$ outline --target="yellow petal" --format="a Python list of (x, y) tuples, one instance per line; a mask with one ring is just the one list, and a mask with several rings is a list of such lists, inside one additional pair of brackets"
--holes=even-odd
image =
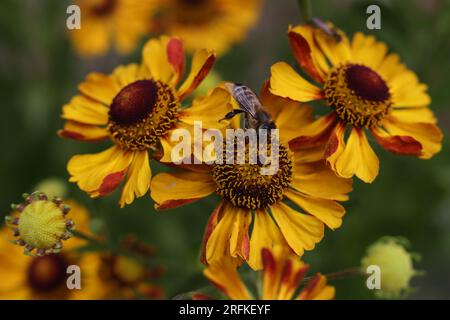
[(231, 299), (236, 300), (246, 300), (250, 299), (250, 295), (245, 285), (241, 280), (238, 273), (235, 265), (228, 260), (224, 260), (223, 262), (213, 264), (204, 270), (204, 275), (221, 291)]
[(167, 52), (167, 45), (171, 39), (166, 36), (162, 36), (158, 39), (152, 39), (147, 42), (144, 47), (143, 52), (143, 62), (147, 67), (153, 79), (163, 81), (161, 82), (172, 84), (173, 86), (175, 79), (175, 72), (173, 68), (168, 59)]
[(356, 32), (353, 38), (351, 46), (352, 56), (352, 62), (362, 64), (369, 67), (373, 70), (377, 70), (380, 66), (383, 61), (388, 50), (386, 45), (384, 43), (376, 41), (374, 36), (369, 35), (368, 37), (360, 32)]
[(287, 244), (275, 223), (269, 213), (263, 210), (257, 210), (254, 214), (254, 219), (253, 230), (251, 235), (250, 244), (250, 254), (249, 258), (248, 263), (251, 268), (255, 270), (260, 270), (262, 267), (261, 250), (264, 248), (272, 249), (276, 245), (282, 245), (287, 246)]
[(191, 69), (186, 79), (179, 89), (178, 88), (179, 99), (182, 100), (191, 92), (196, 89), (203, 80), (207, 75), (215, 62), (216, 56), (214, 52), (203, 49), (195, 52), (192, 61)]
[[(120, 178), (124, 177), (133, 157), (133, 152), (128, 152), (123, 150), (116, 146), (115, 146), (97, 154), (77, 155), (71, 158), (67, 166), (68, 171), (71, 175), (70, 180), (72, 182), (76, 182), (81, 189), (88, 193), (93, 197), (96, 197), (108, 192), (113, 191), (108, 187), (116, 187), (120, 181), (113, 181), (115, 183), (111, 186), (104, 184), (111, 182), (111, 181), (105, 180), (115, 174), (120, 174)], [(107, 189), (103, 190), (102, 191), (102, 187)]]
[(296, 190), (313, 197), (318, 198), (342, 201), (348, 200), (348, 194), (352, 189), (352, 180), (338, 177), (333, 172), (323, 161), (306, 164), (296, 164), (292, 182), (291, 181), (291, 186)]
[(411, 122), (415, 123), (419, 122), (436, 124), (437, 120), (433, 112), (427, 107), (420, 108), (405, 108), (393, 109), (390, 114), (396, 118), (400, 121), (405, 122)]
[(63, 111), (62, 118), (86, 124), (97, 125), (106, 125), (108, 121), (108, 114), (109, 108), (100, 103), (81, 95), (76, 95), (78, 96), (73, 97), (69, 103), (63, 106)]
[(270, 90), (273, 94), (286, 98), (301, 102), (306, 102), (321, 99), (323, 98), (323, 94), (320, 88), (316, 87), (301, 77), (294, 69), (284, 62), (278, 62), (271, 67)]
[(272, 214), (284, 237), (289, 245), (297, 255), (302, 255), (305, 250), (310, 250), (314, 249), (316, 243), (317, 243), (323, 238), (324, 232), (324, 225), (316, 218), (312, 216), (303, 214), (294, 210), (285, 204), (283, 203), (278, 203), (271, 207)]
[(122, 88), (138, 80), (147, 79), (151, 78), (151, 74), (150, 74), (149, 70), (142, 65), (139, 65), (135, 63), (132, 63), (125, 66), (119, 66), (115, 68), (112, 75), (121, 88)]
[(127, 180), (122, 191), (120, 201), (120, 206), (123, 207), (127, 204), (131, 204), (135, 197), (142, 197), (147, 192), (150, 187), (151, 175), (151, 170), (148, 157), (148, 151), (136, 151), (128, 172)]
[(70, 139), (86, 141), (97, 141), (105, 139), (109, 137), (108, 131), (104, 128), (91, 125), (88, 125), (72, 121), (67, 121), (63, 129), (57, 133), (62, 137)]
[(151, 182), (151, 196), (155, 203), (155, 207), (160, 210), (171, 208), (195, 201), (205, 197), (209, 195), (215, 191), (215, 183), (212, 178), (208, 173), (189, 172), (168, 173), (160, 173), (153, 178)]
[(442, 142), (443, 136), (441, 130), (435, 125), (431, 123), (421, 123), (403, 122), (393, 117), (389, 117), (391, 118), (385, 119), (388, 121), (383, 122), (383, 125), (391, 135), (410, 136), (422, 144), (422, 151), (420, 158), (424, 159), (428, 159), (440, 151), (442, 147)]
[(201, 121), (203, 129), (219, 129), (227, 125), (226, 121), (219, 122), (219, 120), (223, 119), (226, 114), (232, 110), (229, 93), (224, 89), (217, 87), (210, 94), (204, 97), (200, 97), (195, 99), (190, 107), (183, 110), (180, 117), (181, 121), (188, 124), (193, 125), (195, 121)]
[(342, 63), (348, 62), (352, 59), (349, 41), (346, 35), (340, 30), (336, 29), (340, 37), (340, 41), (337, 41), (334, 37), (327, 34), (321, 30), (315, 28), (314, 38), (322, 51), (334, 67)]
[(391, 93), (394, 107), (421, 107), (429, 105), (431, 103), (431, 99), (427, 92), (427, 86), (419, 82), (418, 77), (412, 71), (407, 70), (398, 73), (394, 76), (388, 81), (388, 85)]
[(342, 153), (336, 160), (335, 166), (336, 172), (340, 177), (349, 178), (353, 177), (355, 175), (366, 183), (372, 183), (378, 174), (379, 168), (379, 160), (368, 142), (365, 134), (361, 129), (353, 128)]
[(304, 195), (300, 193), (293, 190), (287, 190), (285, 194), (291, 200), (297, 205), (308, 213), (314, 216), (321, 221), (326, 224), (329, 228), (334, 229), (340, 227), (342, 223), (342, 219), (345, 214), (345, 210), (343, 206), (336, 202), (332, 200), (316, 198)]
[(121, 89), (111, 76), (100, 73), (93, 72), (89, 74), (84, 82), (79, 85), (79, 91), (86, 96), (107, 106), (111, 104), (114, 97)]

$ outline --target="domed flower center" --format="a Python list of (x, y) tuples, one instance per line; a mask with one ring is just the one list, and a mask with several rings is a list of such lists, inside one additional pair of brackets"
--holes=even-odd
[(60, 252), (62, 245), (62, 240), (68, 240), (71, 236), (71, 231), (74, 226), (73, 220), (66, 219), (66, 214), (70, 211), (70, 207), (64, 204), (61, 199), (55, 198), (50, 201), (45, 194), (37, 191), (30, 195), (24, 193), (25, 202), (20, 204), (13, 204), (12, 207), (16, 212), (20, 213), (19, 216), (4, 218), (9, 222), (9, 226), (13, 231), (15, 236), (19, 238), (13, 242), (17, 244), (25, 247), (25, 253), (33, 255), (36, 248), (36, 255), (40, 256)]
[(93, 15), (101, 17), (102, 16), (106, 16), (113, 12), (117, 4), (117, 0), (101, 0), (97, 1), (93, 1), (92, 6), (90, 9), (90, 11)]
[(324, 91), (329, 105), (334, 108), (338, 116), (346, 123), (359, 127), (371, 127), (378, 124), (380, 120), (388, 114), (392, 104), (391, 97), (388, 86), (378, 73), (365, 66), (357, 64), (347, 64), (339, 66), (332, 70), (324, 86)]
[(123, 148), (131, 150), (144, 150), (156, 145), (160, 137), (166, 133), (172, 127), (178, 117), (178, 111), (179, 103), (172, 89), (167, 85), (159, 81), (149, 80), (139, 80), (124, 87), (115, 97), (110, 107), (109, 116), (108, 130), (112, 138), (117, 144)]
[(176, 0), (171, 10), (171, 17), (176, 23), (188, 25), (200, 25), (204, 24), (209, 21), (214, 17), (221, 12), (221, 8), (216, 5), (213, 1), (203, 0)]
[[(248, 148), (246, 148), (246, 164), (215, 164), (213, 168), (213, 175), (216, 185), (216, 191), (220, 196), (233, 204), (234, 206), (246, 209), (264, 209), (282, 200), (284, 191), (288, 186), (292, 178), (292, 164), (288, 150), (283, 146), (279, 145), (278, 170), (275, 174), (271, 175), (262, 174), (261, 170), (263, 166), (259, 164), (249, 164)], [(270, 156), (270, 149), (267, 154)]]
[(191, 6), (196, 6), (201, 5), (207, 2), (207, 0), (179, 0), (177, 1), (184, 5)]
[(104, 270), (101, 275), (105, 281), (113, 281), (122, 286), (137, 284), (140, 282), (144, 281), (149, 277), (149, 273), (147, 268), (142, 263), (135, 259), (124, 256), (121, 256), (110, 254), (102, 256), (102, 270)]
[(46, 255), (48, 256), (37, 257), (32, 260), (28, 268), (28, 276), (27, 278), (29, 286), (37, 292), (46, 293), (56, 289), (65, 284), (67, 273), (66, 275), (66, 270), (69, 264), (63, 254), (58, 254)]

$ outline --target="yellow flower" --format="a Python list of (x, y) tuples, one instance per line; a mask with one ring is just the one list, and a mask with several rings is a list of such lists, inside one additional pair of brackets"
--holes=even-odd
[(44, 193), (50, 198), (57, 197), (64, 198), (67, 194), (68, 190), (67, 181), (63, 179), (55, 177), (51, 177), (53, 178), (48, 178), (43, 180), (38, 183), (34, 190), (38, 190)]
[(220, 54), (224, 53), (234, 44), (243, 40), (251, 27), (256, 23), (260, 13), (262, 4), (260, 0), (248, 0), (244, 1), (236, 0), (169, 0), (162, 1), (160, 16), (155, 19), (156, 28), (160, 28), (164, 32), (181, 37), (184, 40), (187, 50), (191, 52), (204, 47), (212, 48)]
[(215, 60), (215, 53), (202, 49), (194, 54), (190, 72), (182, 84), (177, 88), (183, 74), (185, 61), (182, 42), (176, 38), (163, 37), (148, 41), (143, 50), (143, 63), (117, 67), (111, 75), (92, 73), (88, 75), (86, 81), (79, 86), (80, 93), (63, 107), (63, 118), (67, 120), (64, 129), (59, 132), (62, 137), (88, 141), (110, 139), (114, 146), (98, 154), (76, 155), (68, 162), (68, 170), (71, 176), (69, 181), (74, 182), (92, 197), (105, 196), (117, 188), (121, 182), (125, 181), (120, 200), (120, 206), (132, 203), (134, 198), (145, 195), (150, 186), (151, 174), (148, 153), (160, 155), (163, 149), (162, 161), (170, 160), (172, 144), (169, 138), (172, 131), (178, 128), (191, 127), (194, 121), (201, 117), (205, 124), (209, 121), (218, 124), (215, 113), (226, 113), (229, 107), (227, 90), (218, 88), (212, 91), (209, 96), (195, 99), (190, 108), (181, 108), (181, 103), (205, 78)]
[[(356, 33), (351, 42), (342, 31), (336, 29), (337, 37), (329, 35), (322, 30), (308, 25), (289, 28), (289, 38), (294, 55), (298, 63), (317, 85), (307, 81), (285, 62), (279, 62), (271, 67), (270, 90), (276, 95), (302, 102), (324, 99), (332, 111), (306, 127), (299, 127), (297, 144), (313, 146), (318, 143), (327, 142), (324, 154), (328, 165), (341, 177), (350, 178), (355, 175), (365, 182), (372, 182), (379, 173), (379, 160), (367, 141), (366, 133), (370, 132), (381, 146), (387, 150), (396, 154), (412, 155), (424, 159), (430, 158), (441, 150), (442, 133), (436, 125), (436, 119), (428, 107), (431, 101), (425, 84), (420, 83), (416, 75), (401, 63), (397, 54), (388, 54), (386, 44), (376, 41), (374, 37)], [(346, 128), (350, 131), (346, 138)]]
[(70, 210), (69, 206), (63, 203), (61, 199), (56, 197), (51, 200), (43, 193), (37, 191), (30, 195), (25, 193), (23, 196), (26, 202), (11, 206), (15, 211), (12, 216), (7, 216), (5, 219), (8, 225), (13, 230), (14, 236), (18, 238), (12, 242), (24, 247), (25, 254), (42, 256), (48, 254), (59, 253), (62, 247), (62, 240), (66, 240), (70, 238), (74, 224), (72, 220), (65, 217)]
[[(164, 295), (163, 289), (150, 283), (150, 281), (160, 276), (162, 272), (161, 267), (150, 267), (144, 263), (146, 262), (130, 256), (121, 255), (110, 253), (90, 253), (92, 259), (96, 261), (95, 265), (96, 269), (92, 271), (97, 275), (99, 284), (98, 295), (98, 299), (131, 299), (140, 298), (161, 299)], [(149, 256), (141, 256), (141, 258), (149, 259)]]
[[(324, 235), (324, 224), (333, 229), (340, 227), (345, 210), (337, 201), (346, 201), (353, 185), (351, 180), (337, 177), (325, 164), (318, 148), (290, 150), (288, 141), (295, 137), (298, 127), (303, 127), (312, 121), (311, 108), (289, 100), (272, 96), (265, 86), (261, 96), (261, 102), (271, 114), (280, 131), (279, 170), (275, 175), (262, 175), (258, 164), (243, 164), (183, 165), (179, 167), (191, 170), (172, 173), (161, 173), (154, 177), (151, 186), (151, 194), (157, 210), (172, 208), (195, 201), (215, 193), (219, 195), (222, 199), (212, 214), (206, 227), (203, 244), (202, 262), (209, 264), (231, 257), (246, 260), (253, 269), (260, 269), (262, 265), (260, 252), (263, 247), (271, 248), (275, 244), (287, 245), (298, 255), (302, 255), (305, 250), (312, 250)], [(304, 210), (300, 211), (287, 204), (287, 200)], [(253, 230), (250, 238), (249, 229)]]
[(404, 248), (405, 240), (400, 238), (387, 237), (383, 237), (368, 248), (366, 256), (362, 260), (361, 264), (364, 272), (369, 266), (374, 265), (379, 267), (381, 272), (381, 290), (376, 292), (378, 296), (386, 298), (392, 298), (399, 297), (410, 289), (409, 284), (413, 276), (414, 276), (420, 273), (413, 268), (413, 255)]
[(114, 44), (119, 53), (124, 54), (131, 53), (137, 46), (141, 37), (150, 32), (149, 24), (154, 8), (155, 0), (77, 0), (76, 3), (80, 8), (81, 12), (81, 28), (68, 31), (76, 52), (80, 55), (87, 57), (104, 55)]
[[(61, 253), (35, 257), (25, 256), (19, 246), (12, 246), (9, 242), (9, 232), (8, 228), (4, 227), (0, 231), (0, 299), (89, 299), (95, 297), (97, 285), (94, 275), (89, 271), (95, 261), (86, 256), (78, 254), (74, 249), (85, 243), (82, 239), (72, 239), (65, 244)], [(70, 214), (74, 217), (77, 222), (77, 229), (85, 233), (89, 233), (88, 226), (89, 218), (86, 209), (73, 201), (67, 201), (71, 208)], [(66, 283), (68, 275), (66, 272), (68, 265), (78, 265), (81, 269), (81, 290), (68, 290)]]
[[(296, 293), (308, 270), (308, 266), (298, 259), (298, 257), (284, 250), (279, 245), (270, 250), (264, 247), (261, 251), (261, 255), (263, 264), (262, 275), (262, 284), (259, 298), (265, 300), (327, 300), (334, 299), (335, 293), (335, 287), (327, 285), (326, 277), (318, 273), (309, 280), (301, 291), (295, 296)], [(216, 263), (209, 266), (204, 272), (205, 276), (221, 291), (229, 298), (235, 300), (242, 300), (255, 299), (241, 279), (235, 266), (230, 260), (226, 260), (222, 263)]]

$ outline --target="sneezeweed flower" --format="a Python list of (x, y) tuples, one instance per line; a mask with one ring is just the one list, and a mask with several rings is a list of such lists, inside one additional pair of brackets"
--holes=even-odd
[[(96, 269), (94, 271), (98, 278), (99, 287), (98, 292), (100, 299), (133, 299), (137, 298), (148, 299), (161, 299), (164, 295), (163, 289), (150, 282), (161, 276), (162, 272), (162, 267), (151, 267), (147, 265), (141, 260), (131, 256), (122, 255), (110, 253), (93, 253), (94, 257), (97, 261), (95, 264)], [(150, 257), (143, 257), (148, 260)]]
[(409, 285), (412, 278), (416, 275), (420, 275), (422, 273), (414, 269), (413, 262), (417, 256), (407, 251), (405, 247), (409, 246), (409, 242), (406, 239), (397, 237), (383, 237), (369, 247), (365, 257), (361, 260), (362, 271), (365, 272), (369, 266), (375, 265), (379, 267), (381, 272), (381, 290), (375, 290), (376, 295), (382, 298), (400, 298), (412, 290)]
[(241, 41), (245, 38), (251, 27), (255, 25), (260, 14), (262, 5), (260, 0), (249, 0), (245, 1), (235, 0), (162, 0), (160, 6), (160, 12), (158, 16), (154, 18), (155, 29), (160, 29), (164, 32), (181, 37), (185, 41), (186, 49), (191, 52), (206, 47), (213, 49), (219, 54), (224, 54), (232, 45)]
[[(3, 275), (0, 284), (0, 299), (16, 299), (20, 300), (39, 299), (92, 299), (97, 297), (97, 277), (89, 271), (95, 261), (88, 256), (82, 255), (75, 250), (87, 243), (83, 240), (78, 238), (74, 238), (67, 241), (59, 254), (51, 254), (32, 257), (24, 255), (21, 247), (12, 245), (9, 240), (11, 238), (9, 228), (4, 226), (0, 230), (0, 274)], [(77, 230), (89, 235), (89, 218), (87, 210), (79, 204), (73, 201), (67, 201), (71, 208), (70, 214), (77, 220)], [(67, 268), (71, 265), (76, 265), (80, 267), (81, 271), (81, 290), (76, 289), (70, 290), (67, 287), (67, 279), (71, 275), (67, 273)]]
[(83, 57), (87, 57), (100, 56), (106, 54), (113, 45), (120, 54), (128, 54), (135, 50), (142, 36), (150, 32), (148, 22), (153, 12), (155, 4), (155, 0), (77, 0), (75, 4), (79, 5), (81, 12), (81, 28), (70, 30), (69, 35), (76, 52)]
[(271, 69), (270, 89), (273, 94), (303, 102), (323, 99), (332, 111), (308, 126), (299, 128), (296, 143), (302, 145), (312, 145), (326, 141), (327, 145), (324, 151), (324, 155), (329, 166), (341, 177), (349, 178), (355, 175), (365, 182), (372, 182), (379, 173), (379, 160), (369, 144), (366, 136), (369, 131), (379, 144), (385, 149), (395, 154), (410, 155), (424, 159), (428, 159), (441, 150), (442, 133), (436, 125), (436, 119), (428, 107), (431, 101), (426, 86), (419, 81), (416, 75), (401, 63), (397, 54), (388, 54), (386, 44), (357, 32), (350, 43), (343, 31), (337, 30), (339, 36), (333, 37), (309, 25), (303, 25), (289, 29), (289, 38), (294, 55), (299, 64), (312, 80), (320, 86), (306, 80), (285, 62), (277, 62)]
[(190, 72), (181, 86), (177, 86), (183, 75), (185, 64), (184, 51), (182, 42), (176, 38), (163, 37), (149, 40), (143, 50), (143, 63), (117, 67), (112, 74), (91, 73), (79, 87), (80, 93), (63, 107), (63, 118), (67, 120), (64, 129), (59, 132), (62, 137), (85, 141), (95, 141), (108, 139), (115, 145), (98, 154), (76, 155), (69, 162), (67, 167), (71, 176), (70, 181), (75, 183), (92, 197), (106, 196), (125, 181), (120, 200), (120, 207), (132, 203), (135, 197), (142, 197), (150, 188), (151, 172), (148, 152), (154, 157), (162, 157), (162, 161), (170, 161), (171, 149), (174, 142), (170, 141), (171, 132), (176, 129), (190, 127), (195, 120), (202, 119), (204, 123), (211, 122), (217, 123), (216, 115), (227, 112), (229, 108), (227, 91), (218, 88), (205, 97), (198, 98), (193, 101), (190, 108), (182, 108), (181, 104), (207, 75), (215, 60), (215, 54), (207, 50), (199, 50), (194, 54)]
[(12, 216), (5, 217), (7, 224), (13, 231), (16, 240), (12, 241), (17, 245), (24, 246), (24, 253), (28, 255), (34, 255), (41, 256), (49, 254), (59, 253), (63, 245), (62, 241), (71, 238), (71, 231), (74, 227), (74, 222), (66, 217), (71, 208), (59, 198), (54, 198), (51, 200), (43, 193), (37, 191), (31, 194), (24, 194), (25, 203), (13, 204), (12, 209), (16, 211)]
[[(337, 177), (324, 163), (321, 153), (317, 152), (317, 148), (290, 150), (288, 141), (296, 136), (296, 128), (308, 125), (312, 120), (310, 107), (285, 99), (272, 96), (264, 86), (261, 96), (261, 102), (271, 114), (280, 133), (279, 160), (279, 169), (275, 175), (263, 175), (261, 172), (262, 164), (248, 164), (249, 148), (245, 148), (247, 164), (224, 164), (181, 165), (183, 171), (157, 174), (152, 181), (151, 194), (157, 210), (173, 208), (201, 199), (215, 193), (220, 196), (221, 200), (209, 219), (205, 232), (203, 243), (202, 262), (210, 264), (230, 258), (247, 261), (253, 269), (262, 269), (260, 250), (265, 247), (271, 248), (275, 244), (288, 246), (298, 255), (302, 255), (305, 250), (312, 250), (324, 235), (324, 224), (333, 229), (340, 227), (345, 210), (338, 202), (347, 200), (352, 187), (351, 180)], [(304, 210), (293, 209), (292, 204)], [(248, 230), (252, 230), (251, 238)]]
[[(216, 263), (209, 266), (204, 271), (204, 275), (224, 294), (230, 299), (237, 300), (259, 299), (268, 300), (327, 300), (334, 299), (335, 293), (335, 288), (327, 284), (327, 279), (322, 274), (318, 273), (308, 280), (303, 288), (298, 292), (308, 270), (309, 266), (300, 261), (296, 255), (291, 254), (278, 245), (271, 250), (267, 248), (261, 249), (262, 264), (263, 262), (261, 291), (256, 295), (252, 294), (240, 277), (236, 266), (229, 260), (222, 263)], [(201, 299), (205, 297), (193, 295), (193, 299)]]

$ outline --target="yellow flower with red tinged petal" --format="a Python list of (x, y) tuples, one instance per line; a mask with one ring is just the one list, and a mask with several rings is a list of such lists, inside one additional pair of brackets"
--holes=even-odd
[(77, 29), (69, 30), (69, 36), (77, 53), (81, 56), (88, 57), (104, 55), (113, 45), (120, 54), (128, 54), (135, 50), (142, 36), (146, 35), (150, 32), (149, 23), (155, 7), (155, 0), (77, 0), (75, 4), (79, 6), (81, 13), (81, 28)]
[[(280, 246), (276, 246), (271, 250), (265, 247), (260, 252), (263, 265), (262, 272), (262, 281), (261, 296), (255, 299), (272, 300), (327, 300), (334, 299), (335, 293), (335, 288), (327, 284), (326, 277), (318, 273), (309, 280), (300, 292), (296, 294), (304, 279), (309, 267), (298, 259), (296, 255), (290, 253)], [(209, 266), (204, 271), (205, 276), (223, 293), (229, 298), (235, 300), (247, 300), (255, 298), (239, 276), (236, 266), (230, 260), (226, 260), (222, 263), (215, 263)]]
[(105, 196), (114, 190), (124, 181), (120, 202), (121, 206), (132, 203), (135, 197), (142, 197), (150, 188), (151, 171), (149, 161), (149, 151), (153, 154), (163, 153), (162, 159), (170, 158), (172, 143), (169, 138), (173, 129), (191, 127), (193, 118), (207, 120), (209, 115), (204, 113), (205, 105), (226, 113), (230, 108), (227, 90), (217, 88), (206, 97), (195, 99), (190, 108), (181, 109), (181, 102), (204, 80), (215, 60), (215, 54), (207, 50), (199, 50), (194, 54), (190, 72), (182, 84), (178, 86), (182, 78), (185, 65), (185, 58), (182, 42), (176, 38), (163, 37), (149, 40), (143, 50), (143, 63), (117, 67), (110, 75), (95, 73), (89, 74), (84, 82), (79, 85), (79, 94), (63, 107), (62, 117), (67, 121), (63, 129), (59, 133), (62, 137), (85, 141), (95, 141), (108, 139), (115, 145), (98, 154), (76, 155), (68, 162), (68, 170), (71, 176), (69, 181), (74, 182), (92, 197)]
[(162, 0), (160, 6), (160, 14), (154, 20), (154, 28), (159, 29), (170, 34), (181, 37), (184, 41), (187, 49), (192, 52), (200, 48), (207, 47), (215, 50), (220, 54), (226, 52), (232, 45), (241, 41), (245, 38), (250, 28), (255, 25), (260, 14), (262, 5), (260, 0), (248, 0), (244, 1), (236, 0)]
[[(271, 248), (275, 244), (287, 246), (298, 255), (302, 255), (305, 250), (312, 250), (324, 235), (324, 226), (334, 229), (341, 225), (345, 210), (338, 202), (347, 200), (352, 187), (352, 180), (337, 177), (325, 164), (319, 148), (298, 149), (293, 152), (289, 146), (289, 141), (296, 136), (296, 131), (299, 126), (305, 126), (313, 122), (311, 107), (271, 95), (265, 85), (260, 98), (262, 103), (271, 114), (280, 133), (279, 162), (279, 170), (274, 175), (262, 175), (259, 164), (244, 164), (180, 165), (185, 171), (159, 174), (152, 179), (151, 194), (157, 210), (169, 209), (201, 199), (215, 193), (220, 196), (221, 200), (209, 219), (204, 235), (202, 261), (208, 265), (231, 257), (239, 261), (246, 261), (254, 269), (262, 269), (260, 250), (265, 247)], [(293, 209), (292, 204), (301, 209)], [(247, 157), (249, 148), (246, 148)]]
[[(59, 254), (51, 254), (43, 256), (31, 257), (23, 254), (23, 249), (18, 246), (11, 245), (8, 240), (10, 239), (10, 231), (7, 227), (3, 227), (0, 231), (0, 274), (1, 278), (0, 287), (0, 299), (91, 299), (97, 297), (98, 287), (97, 276), (90, 271), (96, 262), (88, 256), (82, 255), (75, 251), (76, 248), (86, 244), (84, 240), (77, 238), (67, 241)], [(89, 218), (87, 210), (82, 206), (74, 201), (66, 201), (71, 208), (69, 214), (76, 222), (77, 230), (85, 234), (89, 234)], [(81, 269), (81, 290), (69, 290), (66, 283), (68, 275), (67, 268), (70, 265), (78, 265)]]
[(385, 43), (376, 41), (374, 37), (356, 33), (351, 42), (342, 31), (338, 30), (339, 37), (332, 37), (321, 30), (309, 25), (303, 25), (289, 28), (289, 39), (296, 60), (313, 81), (306, 80), (285, 62), (279, 62), (271, 67), (270, 89), (273, 94), (302, 102), (317, 100), (324, 100), (332, 110), (329, 114), (318, 119), (309, 125), (298, 129), (298, 138), (291, 145), (314, 146), (326, 141), (327, 145), (323, 152), (329, 166), (341, 177), (350, 178), (355, 175), (365, 182), (372, 182), (379, 173), (379, 160), (369, 144), (366, 134), (370, 132), (379, 144), (385, 149), (395, 154), (410, 155), (424, 159), (428, 159), (441, 150), (442, 133), (437, 126), (435, 117), (428, 107), (431, 101), (427, 91), (427, 86), (421, 83), (416, 75), (401, 63), (397, 54), (389, 53)]

